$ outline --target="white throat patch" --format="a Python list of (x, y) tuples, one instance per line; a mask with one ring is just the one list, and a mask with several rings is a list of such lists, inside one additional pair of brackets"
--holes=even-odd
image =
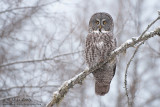
[(106, 31), (102, 30), (101, 32), (99, 30), (95, 30), (95, 31), (92, 32), (94, 33), (108, 33), (110, 31)]

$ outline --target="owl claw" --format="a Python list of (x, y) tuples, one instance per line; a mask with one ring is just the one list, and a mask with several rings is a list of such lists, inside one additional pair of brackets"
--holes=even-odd
[(104, 59), (102, 59), (99, 61), (100, 63), (104, 62)]

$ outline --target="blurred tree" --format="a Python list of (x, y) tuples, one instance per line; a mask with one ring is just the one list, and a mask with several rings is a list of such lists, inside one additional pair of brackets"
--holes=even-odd
[[(88, 22), (91, 15), (96, 12), (103, 11), (110, 13), (113, 17), (115, 22), (115, 27), (114, 34), (118, 41), (118, 46), (128, 39), (134, 36), (139, 36), (144, 31), (146, 27), (152, 20), (156, 18), (157, 13), (156, 13), (159, 8), (159, 0), (148, 1), (144, 0), (114, 0), (110, 1), (102, 0), (100, 2), (95, 0), (76, 0), (78, 1), (70, 0), (71, 1), (63, 0), (35, 0), (31, 1), (21, 0), (1, 0), (0, 15), (0, 90), (0, 98), (5, 98), (9, 96), (28, 95), (39, 101), (46, 103), (52, 98), (52, 94), (62, 83), (84, 70), (86, 66), (84, 60), (83, 50), (88, 28)], [(160, 40), (158, 37), (154, 37), (145, 43), (138, 51), (128, 70), (128, 92), (132, 107), (157, 107), (160, 103), (160, 77), (160, 66), (159, 68), (160, 60)], [(116, 74), (111, 85), (111, 91), (102, 98), (94, 94), (94, 80), (92, 75), (87, 76), (83, 84), (76, 86), (72, 89), (69, 92), (61, 102), (59, 106), (62, 107), (107, 107), (123, 107), (128, 106), (124, 86), (124, 80), (125, 68), (135, 49), (129, 49), (125, 55), (118, 55), (118, 65)], [(160, 24), (158, 21), (157, 23), (152, 26), (151, 31)]]

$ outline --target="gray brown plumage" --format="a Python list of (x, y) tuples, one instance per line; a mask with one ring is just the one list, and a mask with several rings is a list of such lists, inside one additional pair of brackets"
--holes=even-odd
[[(89, 24), (89, 33), (87, 36), (86, 40), (85, 53), (86, 57), (86, 61), (90, 68), (94, 66), (98, 63), (105, 60), (115, 48), (116, 46), (116, 42), (114, 38), (113, 37), (113, 22), (112, 18), (109, 14), (105, 13), (95, 13), (91, 18)], [(107, 63), (100, 68), (93, 72), (93, 73), (95, 80), (95, 90), (96, 94), (101, 95), (105, 95), (109, 90), (111, 81), (115, 73), (116, 67), (116, 60), (115, 60), (111, 62), (113, 63)]]

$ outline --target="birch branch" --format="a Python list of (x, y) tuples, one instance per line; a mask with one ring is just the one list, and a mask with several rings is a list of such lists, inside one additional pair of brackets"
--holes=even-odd
[[(125, 72), (125, 80), (124, 78), (125, 92), (127, 97), (128, 107), (132, 106), (130, 105), (130, 103), (131, 105), (128, 93), (127, 82), (127, 77), (128, 69), (131, 63), (139, 48), (142, 44), (144, 44), (145, 41), (141, 42), (136, 48), (135, 51), (127, 64), (127, 66)], [(160, 15), (158, 12), (159, 15), (156, 19), (151, 22), (140, 36), (139, 39), (143, 37), (144, 34), (148, 31), (150, 27), (160, 19)]]
[(143, 36), (135, 37), (132, 38), (128, 40), (119, 47), (113, 51), (108, 59), (107, 59), (103, 62), (98, 64), (90, 69), (87, 69), (82, 72), (69, 80), (64, 82), (58, 90), (53, 93), (53, 96), (51, 100), (47, 105), (47, 107), (52, 107), (54, 105), (59, 103), (67, 93), (71, 87), (72, 88), (75, 84), (81, 84), (82, 82), (85, 78), (85, 77), (94, 71), (101, 67), (106, 63), (108, 63), (112, 61), (115, 57), (121, 53), (126, 52), (127, 49), (131, 47), (135, 47), (133, 46), (140, 44), (142, 42), (144, 42), (150, 38), (156, 36), (156, 35), (160, 36), (160, 26), (158, 29), (157, 27), (154, 31), (144, 34)]
[(131, 104), (128, 93), (127, 82), (127, 77), (128, 69), (131, 63), (139, 48), (144, 42), (141, 42), (136, 48), (132, 56), (127, 64), (127, 66), (125, 72), (125, 77), (124, 81), (125, 89), (125, 93), (127, 97), (128, 107), (132, 106), (131, 105)]
[(83, 49), (82, 51), (78, 51), (70, 53), (62, 54), (55, 56), (51, 58), (35, 59), (33, 60), (26, 60), (18, 61), (7, 63), (2, 64), (1, 63), (0, 68), (3, 67), (9, 66), (17, 64), (31, 63), (43, 62), (46, 61), (52, 61), (56, 59), (57, 58), (70, 55), (77, 54), (81, 52), (83, 52)]

